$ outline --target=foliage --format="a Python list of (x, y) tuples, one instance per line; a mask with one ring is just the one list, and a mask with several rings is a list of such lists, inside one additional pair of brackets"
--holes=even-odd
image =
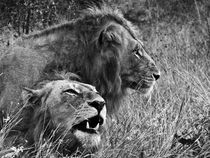
[(25, 33), (27, 34), (35, 29), (42, 29), (58, 22), (60, 18), (71, 18), (73, 17), (74, 9), (74, 3), (73, 1), (63, 0), (48, 0), (44, 1), (38, 0), (13, 0), (7, 1), (9, 0), (3, 0), (1, 3), (1, 11), (2, 13), (0, 27), (5, 26), (9, 24), (11, 24), (18, 34)]
[(27, 34), (35, 29), (42, 29), (59, 22), (63, 20), (69, 20), (78, 16), (79, 10), (84, 9), (88, 6), (94, 4), (99, 5), (103, 2), (113, 5), (117, 6), (125, 13), (125, 17), (134, 22), (138, 24), (144, 22), (150, 23), (155, 21), (153, 20), (169, 19), (173, 19), (177, 17), (181, 18), (183, 20), (200, 18), (198, 20), (202, 20), (208, 16), (209, 16), (210, 4), (208, 0), (167, 0), (169, 1), (161, 0), (102, 0), (90, 0), (92, 1), (84, 0), (48, 0), (44, 1), (38, 0), (2, 0), (0, 3), (1, 16), (0, 19), (0, 28), (10, 25), (15, 29), (18, 34), (26, 33)]

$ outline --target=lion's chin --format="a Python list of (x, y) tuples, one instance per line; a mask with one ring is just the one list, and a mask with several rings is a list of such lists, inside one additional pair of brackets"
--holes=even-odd
[(80, 141), (83, 146), (83, 147), (88, 149), (88, 148), (92, 149), (90, 148), (98, 148), (100, 144), (101, 140), (101, 138), (100, 134), (96, 133), (90, 133), (84, 132), (80, 130), (75, 130), (74, 134), (79, 141)]
[(150, 95), (151, 95), (151, 94), (153, 90), (154, 85), (153, 85), (148, 88), (139, 90), (139, 92), (145, 96), (146, 97)]
[[(142, 94), (142, 95), (147, 96), (148, 96), (152, 93), (154, 85), (155, 85), (155, 81), (148, 81), (150, 82), (146, 81), (143, 81), (138, 83), (136, 82), (131, 82), (130, 84), (130, 88), (136, 90)], [(139, 84), (140, 83), (142, 84)]]

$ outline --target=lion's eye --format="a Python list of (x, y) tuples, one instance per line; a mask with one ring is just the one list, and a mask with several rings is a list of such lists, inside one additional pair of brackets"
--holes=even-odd
[(79, 95), (79, 93), (73, 89), (68, 89), (62, 92), (72, 95)]
[(142, 56), (143, 55), (141, 49), (138, 47), (137, 47), (132, 51), (136, 57), (140, 59)]

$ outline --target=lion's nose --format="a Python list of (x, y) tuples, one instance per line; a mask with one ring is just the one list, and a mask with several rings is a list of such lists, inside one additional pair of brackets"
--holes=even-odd
[(97, 110), (99, 114), (105, 105), (105, 103), (106, 102), (102, 101), (94, 100), (96, 101), (88, 102), (89, 105), (97, 109)]
[(90, 102), (88, 102), (88, 104), (96, 109), (97, 109), (98, 113), (98, 115), (96, 117), (100, 118), (99, 119), (98, 121), (100, 125), (102, 125), (106, 123), (106, 115), (107, 113), (104, 99), (102, 97), (98, 97), (96, 98)]
[(158, 80), (160, 77), (160, 73), (153, 73), (153, 76), (155, 80)]

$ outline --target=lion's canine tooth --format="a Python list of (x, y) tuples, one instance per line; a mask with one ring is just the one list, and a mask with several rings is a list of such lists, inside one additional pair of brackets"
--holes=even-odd
[(88, 130), (90, 127), (89, 122), (87, 120), (86, 127)]
[(99, 128), (99, 122), (96, 127), (93, 129), (98, 130)]

